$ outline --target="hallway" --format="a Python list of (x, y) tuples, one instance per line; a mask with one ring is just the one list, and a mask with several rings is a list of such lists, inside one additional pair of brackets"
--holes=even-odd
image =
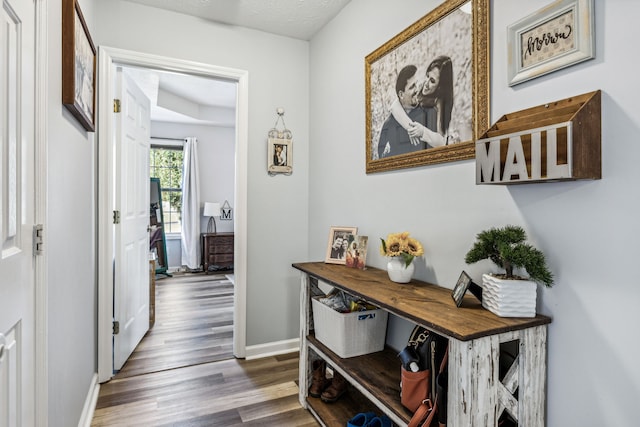
[(101, 385), (92, 426), (230, 426), (238, 425), (285, 426), (317, 426), (316, 421), (298, 404), (298, 357), (297, 353), (249, 361), (235, 359), (232, 354), (233, 330), (233, 284), (226, 275), (187, 274), (156, 280), (156, 323), (140, 343), (121, 371), (110, 382)]
[(116, 379), (232, 358), (233, 332), (233, 283), (223, 274), (212, 275), (196, 274), (176, 274), (172, 277), (156, 278), (156, 317), (155, 324), (147, 333), (123, 367), (116, 375)]

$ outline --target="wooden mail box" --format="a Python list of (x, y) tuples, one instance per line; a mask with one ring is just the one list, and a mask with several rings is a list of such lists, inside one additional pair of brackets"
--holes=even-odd
[(502, 116), (476, 143), (476, 184), (519, 184), (523, 183), (601, 178), (601, 91), (596, 91), (527, 109)]

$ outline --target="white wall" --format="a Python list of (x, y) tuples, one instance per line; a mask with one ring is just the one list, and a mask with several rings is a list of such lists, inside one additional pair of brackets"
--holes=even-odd
[[(622, 0), (596, 2), (596, 59), (511, 88), (507, 84), (506, 26), (550, 3), (546, 0), (516, 1), (492, 0), (491, 81), (491, 124), (503, 114), (602, 88), (602, 180), (506, 186), (475, 186), (475, 162), (470, 161), (365, 175), (364, 57), (436, 6), (440, 0), (405, 0), (399, 8), (397, 3), (384, 0), (354, 0), (311, 42), (310, 59), (310, 189), (310, 259), (323, 260), (328, 230), (331, 225), (357, 225), (361, 234), (370, 235), (369, 264), (382, 269), (386, 261), (378, 254), (376, 240), (390, 232), (409, 231), (425, 244), (426, 254), (417, 269), (417, 278), (451, 288), (464, 268), (479, 283), (481, 273), (492, 267), (486, 263), (468, 266), (463, 261), (476, 233), (488, 227), (515, 224), (524, 226), (534, 244), (545, 252), (557, 282), (552, 289), (539, 289), (538, 311), (553, 318), (549, 328), (547, 426), (631, 426), (637, 424), (634, 408), (640, 395), (640, 367), (636, 360), (640, 348), (635, 327), (640, 321), (637, 305), (640, 295), (634, 267), (640, 255), (635, 239), (640, 235), (640, 222), (637, 218), (640, 196), (635, 186), (640, 180), (640, 169), (634, 164), (640, 156), (638, 95), (640, 91), (636, 70), (640, 64), (631, 47), (640, 34), (635, 17), (640, 16), (640, 3)], [(408, 326), (396, 321), (389, 340), (399, 346), (408, 336)]]
[[(96, 358), (96, 238), (96, 161), (97, 149), (94, 133), (87, 133), (73, 116), (61, 104), (61, 0), (48, 1), (48, 84), (47, 201), (46, 241), (48, 289), (48, 359), (49, 387), (48, 419), (50, 427), (64, 427), (77, 425), (93, 375), (97, 371)], [(81, 0), (80, 5), (90, 30), (93, 31), (93, 2)]]
[[(209, 126), (160, 122), (151, 122), (151, 136), (159, 138), (183, 138), (191, 136), (196, 137), (198, 141), (198, 165), (199, 171), (201, 216), (200, 227), (201, 232), (207, 232), (208, 217), (202, 216), (204, 202), (218, 202), (222, 205), (226, 199), (233, 210), (235, 208), (234, 189), (235, 163), (235, 128), (229, 127)], [(167, 237), (167, 249), (170, 268), (181, 267), (181, 250), (180, 239), (179, 235)], [(216, 231), (221, 232), (234, 232), (234, 220), (224, 220), (216, 218)]]
[[(307, 42), (212, 22), (120, 0), (96, 0), (96, 15), (100, 16), (95, 38), (98, 44), (113, 47), (248, 71), (249, 109), (248, 209), (247, 346), (289, 339), (298, 335), (299, 302), (299, 275), (289, 266), (294, 262), (307, 259), (308, 207), (307, 199), (308, 177), (308, 97), (309, 62)], [(294, 136), (294, 172), (292, 176), (269, 177), (266, 170), (267, 146), (267, 132), (275, 124), (277, 107), (284, 107), (286, 122)]]

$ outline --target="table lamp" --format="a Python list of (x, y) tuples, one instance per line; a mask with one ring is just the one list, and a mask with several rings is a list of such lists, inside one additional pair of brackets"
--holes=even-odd
[(214, 202), (204, 202), (204, 210), (203, 215), (206, 217), (210, 217), (207, 228), (207, 233), (216, 233), (217, 231), (216, 225), (214, 217), (220, 215), (221, 208), (220, 203)]

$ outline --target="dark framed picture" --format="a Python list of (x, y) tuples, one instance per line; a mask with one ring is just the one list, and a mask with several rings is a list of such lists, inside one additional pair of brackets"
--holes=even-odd
[(464, 270), (462, 272), (452, 292), (452, 297), (457, 307), (460, 307), (462, 303), (464, 295), (469, 288), (472, 283), (472, 280)]
[(345, 264), (349, 242), (354, 240), (354, 237), (357, 233), (357, 227), (341, 227), (331, 226), (329, 234), (329, 238), (325, 260), (325, 263), (340, 264)]
[(96, 49), (94, 45), (79, 5), (76, 0), (63, 0), (62, 5), (62, 103), (82, 125), (88, 131), (95, 132), (95, 109), (96, 55)]
[(508, 69), (509, 85), (512, 86), (595, 57), (595, 25), (593, 17), (594, 0), (559, 0), (512, 24), (508, 28), (508, 38), (509, 60)]
[(474, 142), (489, 126), (489, 0), (453, 0), (445, 2), (366, 57), (365, 62), (366, 108), (366, 172), (371, 173), (474, 158)]

